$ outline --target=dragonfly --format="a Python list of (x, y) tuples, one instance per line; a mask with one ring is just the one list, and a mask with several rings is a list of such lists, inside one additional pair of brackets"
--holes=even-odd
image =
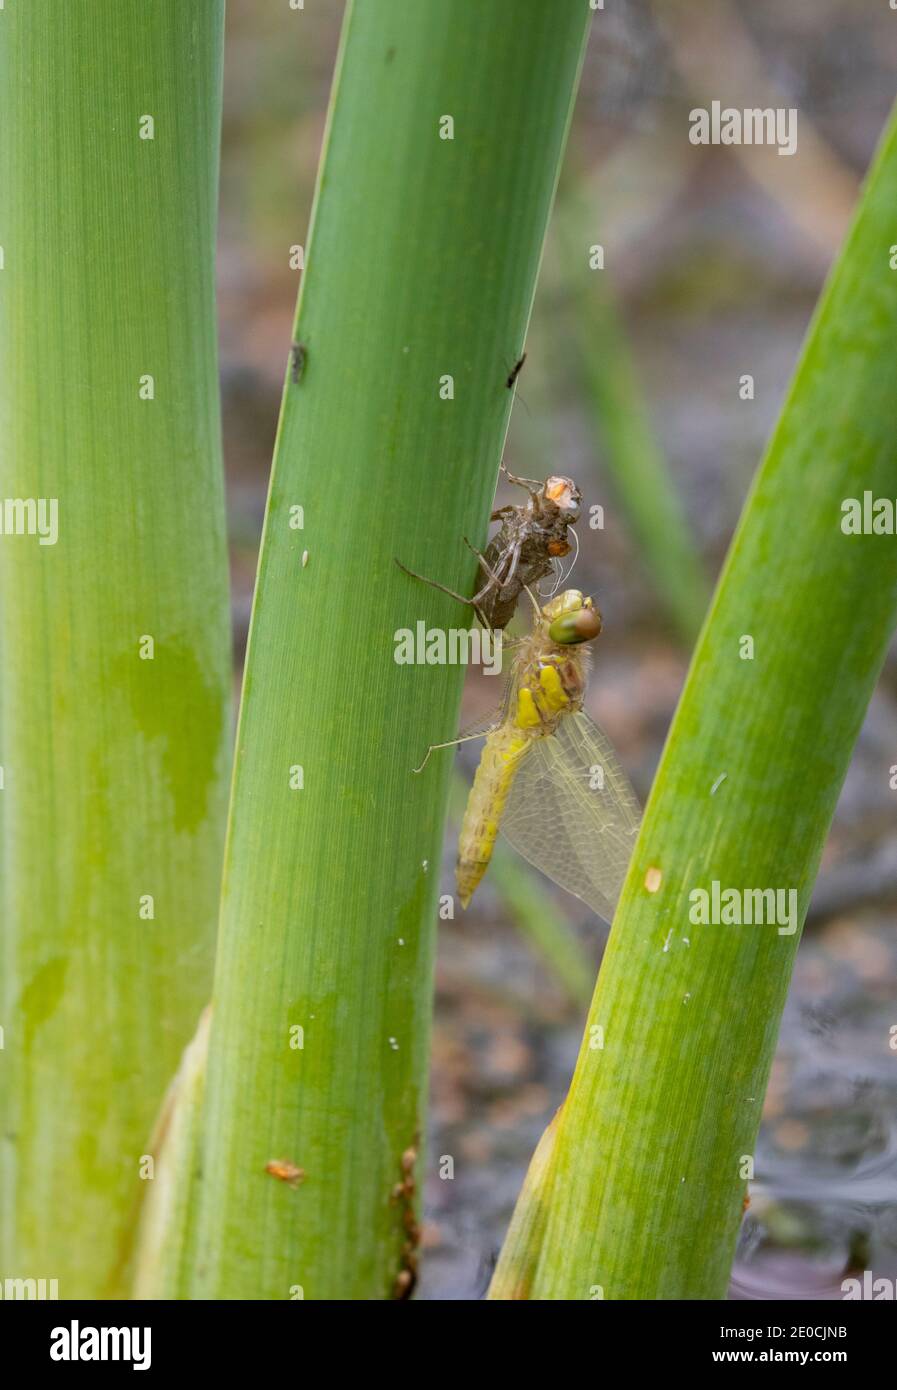
[(464, 604), (473, 607), (484, 627), (495, 631), (504, 630), (514, 615), (520, 594), (552, 573), (559, 559), (569, 554), (572, 547), (567, 531), (580, 517), (581, 492), (572, 479), (559, 475), (550, 475), (544, 482), (517, 477), (502, 466), (502, 470), (510, 482), (525, 488), (529, 495), (527, 503), (506, 505), (493, 511), (489, 520), (501, 522), (499, 528), (482, 553), (464, 539), (466, 544), (479, 559), (475, 593), (469, 599), (438, 582), (417, 573), (396, 559), (397, 564), (405, 573), (444, 592)]
[(601, 632), (601, 616), (591, 599), (570, 588), (541, 606), (533, 598), (536, 614), (532, 632), (519, 643), (501, 707), (490, 729), (451, 742), (486, 736), (486, 740), (466, 806), (459, 838), (456, 879), (461, 905), (466, 908), (488, 868), (499, 829), (521, 856), (611, 922), (640, 823), (639, 804), (605, 734), (582, 709), (593, 641)]

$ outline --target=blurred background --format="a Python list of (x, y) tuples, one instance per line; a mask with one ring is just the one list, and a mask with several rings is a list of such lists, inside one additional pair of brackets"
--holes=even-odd
[[(595, 17), (504, 458), (511, 469), (536, 478), (557, 470), (575, 477), (585, 497), (575, 584), (595, 596), (605, 621), (588, 699), (644, 801), (680, 690), (697, 626), (787, 386), (810, 315), (897, 88), (897, 13), (881, 0), (610, 0)], [(889, 1030), (897, 1021), (897, 836), (890, 768), (897, 763), (897, 652), (892, 652), (865, 721), (823, 860), (781, 1031), (730, 1297), (839, 1299), (841, 1279), (858, 1269), (897, 1278), (897, 1059)], [(422, 1277), (417, 1297), (452, 1300), (482, 1296), (533, 1148), (567, 1088), (607, 927), (509, 852), (492, 867), (469, 912), (440, 924)], [(222, 379), (238, 690), (277, 417), (299, 280), (289, 249), (305, 241), (343, 5), (337, 0), (306, 0), (304, 12), (251, 0), (228, 0), (219, 262)], [(688, 113), (716, 98), (729, 107), (798, 107), (796, 155), (785, 158), (770, 147), (690, 145)], [(485, 712), (496, 683), (470, 675), (464, 717)], [(443, 892), (453, 891), (455, 821), (446, 836)], [(454, 1157), (454, 1181), (437, 1177), (439, 1156)], [(458, 756), (459, 779), (470, 781), (475, 753)], [(604, 271), (588, 268), (593, 247), (602, 247)], [(588, 525), (592, 506), (603, 508), (603, 526)]]

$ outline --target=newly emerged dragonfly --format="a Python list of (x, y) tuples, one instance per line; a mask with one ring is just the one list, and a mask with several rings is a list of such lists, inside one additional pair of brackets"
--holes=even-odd
[(456, 877), (461, 904), (466, 907), (489, 865), (499, 828), (515, 849), (559, 885), (586, 902), (599, 916), (611, 921), (638, 830), (640, 813), (637, 801), (605, 735), (582, 710), (590, 652), (588, 645), (601, 632), (600, 612), (578, 590), (567, 590), (543, 605), (531, 632), (519, 645), (499, 716), (488, 733), (460, 831)]

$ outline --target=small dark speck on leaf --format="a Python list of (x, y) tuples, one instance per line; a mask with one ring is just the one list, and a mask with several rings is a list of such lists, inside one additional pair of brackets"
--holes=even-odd
[(506, 385), (508, 389), (512, 389), (521, 370), (526, 360), (527, 354), (525, 351), (515, 364), (507, 378)]
[(298, 384), (303, 376), (307, 359), (307, 348), (302, 342), (293, 342), (291, 349), (291, 379), (294, 384)]

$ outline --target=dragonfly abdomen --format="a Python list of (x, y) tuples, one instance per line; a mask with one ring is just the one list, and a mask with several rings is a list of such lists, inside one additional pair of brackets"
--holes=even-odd
[(460, 834), (456, 872), (456, 880), (461, 903), (465, 909), (490, 863), (505, 804), (521, 760), (532, 745), (532, 734), (506, 725), (491, 733), (485, 744), (468, 800)]

